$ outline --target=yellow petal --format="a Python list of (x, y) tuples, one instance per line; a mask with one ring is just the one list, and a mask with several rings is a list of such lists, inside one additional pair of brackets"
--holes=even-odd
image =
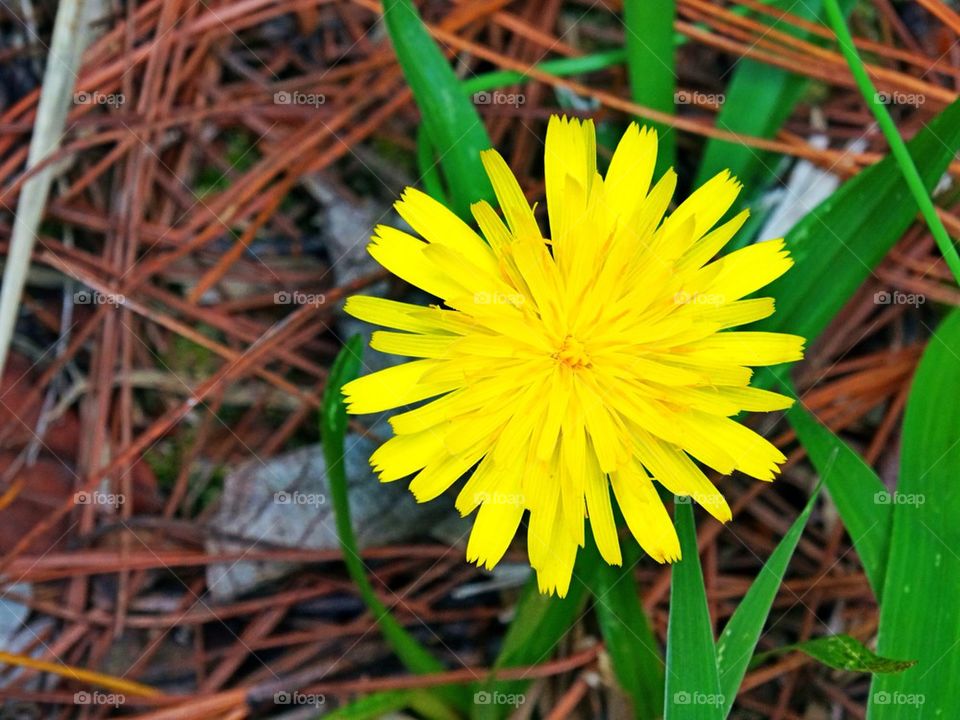
[(743, 187), (728, 171), (724, 170), (713, 177), (682, 202), (665, 222), (667, 228), (681, 224), (690, 218), (695, 218), (694, 238), (700, 238), (718, 222), (731, 206)]
[[(550, 234), (555, 243), (562, 240), (568, 231), (569, 221), (565, 223), (563, 217), (573, 218), (580, 215), (590, 191), (590, 186), (596, 173), (596, 144), (593, 120), (582, 121), (552, 116), (548, 123), (544, 154), (544, 170), (546, 186), (547, 205), (550, 227)], [(567, 194), (568, 181), (577, 184), (582, 190), (581, 204), (570, 207), (571, 199)]]
[(677, 561), (681, 559), (681, 550), (673, 522), (662, 503), (651, 480), (642, 469), (632, 463), (611, 476), (611, 483), (619, 506), (631, 532), (645, 552), (660, 563)]
[(725, 499), (690, 458), (675, 447), (649, 437), (640, 435), (641, 445), (637, 455), (638, 459), (656, 480), (675, 495), (691, 497), (721, 522), (728, 522), (733, 517)]
[(421, 382), (422, 375), (438, 365), (430, 360), (418, 360), (390, 367), (356, 379), (344, 385), (343, 390), (347, 405), (348, 412), (355, 414), (364, 414), (378, 412), (402, 406), (445, 393), (457, 387), (457, 382)]
[(344, 308), (345, 312), (358, 319), (374, 324), (406, 331), (424, 333), (449, 331), (439, 317), (434, 322), (422, 306), (376, 297), (356, 295), (347, 298)]
[(601, 555), (607, 563), (619, 566), (622, 562), (620, 546), (610, 500), (609, 482), (605, 476), (595, 464), (585, 476), (586, 502), (594, 538)]
[(390, 438), (373, 453), (370, 458), (371, 465), (378, 474), (381, 482), (390, 482), (410, 475), (420, 470), (445, 452), (442, 435), (431, 431), (406, 435), (401, 435)]
[(465, 223), (454, 213), (432, 197), (414, 188), (408, 187), (395, 205), (398, 214), (420, 235), (429, 242), (445, 246), (458, 253), (475, 265), (489, 272), (496, 272), (496, 259), (489, 246)]
[(494, 150), (485, 150), (480, 153), (481, 159), (513, 236), (522, 240), (538, 240), (541, 234), (533, 213), (514, 175), (500, 154)]
[(640, 129), (636, 123), (631, 123), (619, 142), (613, 155), (605, 178), (609, 205), (614, 212), (624, 218), (631, 218), (636, 208), (646, 197), (652, 180), (657, 158), (658, 137), (655, 130), (647, 127)]
[(479, 461), (482, 456), (482, 451), (475, 451), (471, 453), (465, 453), (455, 456), (444, 456), (433, 461), (422, 470), (411, 480), (409, 488), (418, 502), (425, 502), (434, 499), (445, 491)]
[(427, 292), (442, 298), (463, 294), (466, 290), (457, 280), (449, 277), (431, 265), (422, 253), (427, 244), (403, 232), (386, 226), (378, 226), (368, 246), (368, 252), (378, 263), (398, 277)]
[(800, 360), (803, 356), (804, 337), (779, 333), (745, 331), (741, 332), (731, 331), (716, 334), (685, 349), (687, 358), (693, 359), (702, 358), (709, 360), (725, 361), (735, 365), (767, 366)]
[(787, 271), (793, 264), (788, 254), (784, 249), (785, 244), (782, 239), (757, 243), (735, 251), (704, 267), (700, 272), (713, 278), (703, 289), (702, 293), (721, 296), (726, 303), (731, 303), (767, 285)]
[(516, 533), (524, 512), (523, 505), (519, 502), (513, 502), (505, 495), (500, 499), (492, 498), (482, 504), (475, 520), (468, 543), (466, 554), (467, 559), (490, 570), (501, 560)]

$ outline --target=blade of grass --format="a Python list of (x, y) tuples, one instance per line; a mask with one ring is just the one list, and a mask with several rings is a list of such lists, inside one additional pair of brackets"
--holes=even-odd
[(801, 513), (772, 553), (731, 617), (718, 640), (716, 654), (720, 683), (720, 693), (723, 699), (723, 717), (729, 715), (740, 686), (792, 557), (822, 487), (818, 485)]
[[(422, 674), (438, 672), (444, 669), (443, 665), (409, 633), (403, 628), (377, 596), (367, 576), (366, 568), (361, 558), (351, 520), (344, 457), (344, 441), (347, 425), (347, 417), (342, 394), (342, 386), (357, 376), (362, 363), (363, 344), (360, 336), (356, 335), (348, 341), (338, 355), (330, 371), (324, 392), (321, 413), (321, 435), (335, 517), (336, 528), (347, 570), (363, 601), (375, 619), (384, 637), (403, 664), (412, 672)], [(457, 707), (465, 710), (469, 705), (469, 692), (464, 688), (445, 687), (436, 689), (437, 695)]]
[[(624, 21), (628, 76), (632, 99), (638, 104), (672, 114), (675, 110), (675, 96), (676, 90), (674, 24), (676, 13), (676, 0), (660, 0), (654, 3), (647, 0), (624, 0)], [(675, 164), (676, 146), (673, 128), (662, 124), (654, 124), (659, 136), (659, 144), (656, 173), (660, 175)]]
[(861, 93), (889, 144), (893, 155), (911, 193), (955, 279), (960, 283), (960, 256), (937, 213), (929, 193), (908, 149), (886, 107), (880, 100), (876, 89), (858, 53), (837, 0), (824, 0), (826, 13), (847, 63)]
[(480, 152), (491, 145), (487, 132), (475, 107), (463, 93), (461, 84), (441, 51), (430, 35), (410, 0), (383, 0), (384, 20), (404, 75), (412, 91), (431, 141), (437, 153), (449, 188), (454, 210), (464, 218), (469, 218), (469, 203), (492, 198), (492, 189), (480, 159)]
[[(787, 413), (787, 417), (814, 466), (820, 474), (847, 530), (851, 537), (875, 596), (880, 600), (889, 547), (889, 537), (893, 512), (889, 494), (881, 480), (858, 454), (806, 410), (798, 400)], [(787, 393), (795, 397), (792, 386), (786, 386)]]
[(437, 166), (434, 149), (424, 125), (420, 125), (417, 131), (417, 160), (420, 179), (425, 192), (435, 199), (449, 207), (449, 201), (444, 190), (441, 176)]
[(594, 607), (605, 646), (619, 684), (631, 698), (635, 717), (644, 720), (663, 717), (664, 663), (647, 615), (639, 600), (637, 586), (633, 571), (640, 554), (639, 548), (633, 543), (625, 543), (623, 550), (623, 565), (619, 567), (609, 565), (597, 555), (596, 581), (593, 589)]
[(677, 502), (675, 509), (675, 519), (683, 559), (673, 564), (672, 570), (667, 642), (665, 696), (665, 720), (717, 720), (723, 717), (722, 710), (724, 699), (721, 694), (716, 651), (698, 551), (692, 503), (688, 502)]
[(956, 432), (960, 424), (960, 355), (960, 310), (954, 309), (939, 326), (922, 357), (910, 391), (903, 424), (900, 475), (897, 492), (893, 497), (893, 523), (878, 634), (877, 652), (884, 656), (917, 659), (918, 665), (900, 674), (874, 677), (867, 714), (873, 720), (944, 718), (955, 717), (960, 704), (960, 643), (957, 638), (960, 625), (960, 556), (957, 549), (960, 545), (960, 490), (956, 481), (960, 474), (960, 443)]
[[(764, 291), (777, 299), (777, 313), (762, 323), (762, 329), (803, 335), (810, 345), (871, 273), (873, 269), (912, 223), (917, 212), (894, 157), (888, 158), (862, 171), (806, 216), (786, 235), (786, 244), (796, 264), (793, 268)], [(911, 156), (917, 160), (925, 187), (929, 190), (939, 181), (960, 146), (960, 101), (956, 101), (937, 116), (909, 143)]]

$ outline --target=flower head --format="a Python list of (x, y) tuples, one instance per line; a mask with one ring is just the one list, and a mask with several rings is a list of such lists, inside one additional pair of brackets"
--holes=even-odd
[(611, 564), (622, 563), (611, 495), (643, 550), (661, 563), (679, 559), (681, 547), (653, 480), (678, 496), (690, 496), (721, 522), (731, 519), (729, 506), (697, 463), (724, 474), (737, 470), (761, 480), (772, 480), (785, 458), (773, 445), (732, 418), (742, 411), (771, 411), (789, 407), (790, 398), (749, 386), (752, 367), (800, 360), (804, 339), (791, 335), (730, 329), (773, 314), (772, 298), (745, 298), (784, 273), (791, 265), (782, 240), (761, 242), (714, 259), (747, 219), (746, 211), (718, 226), (742, 186), (727, 173), (718, 174), (668, 214), (677, 179), (672, 169), (652, 185), (657, 152), (657, 133), (631, 125), (617, 146), (605, 177), (597, 173), (594, 123), (554, 117), (549, 122), (545, 153), (546, 198), (550, 232), (545, 238), (518, 183), (501, 156), (491, 149), (481, 155), (504, 217), (483, 201), (471, 207), (482, 237), (437, 201), (408, 188), (395, 208), (421, 239), (391, 227), (378, 226), (369, 248), (372, 257), (394, 274), (444, 301), (427, 307), (373, 297), (351, 296), (345, 310), (353, 316), (390, 329), (372, 334), (373, 349), (417, 359), (356, 379), (344, 388), (350, 413), (374, 413), (429, 400), (390, 418), (394, 433), (370, 458), (383, 482), (413, 476), (409, 487), (419, 502), (431, 501), (469, 472), (455, 503), (462, 515), (478, 510), (467, 549), (468, 559), (491, 569), (502, 557), (528, 511), (527, 548), (541, 591), (566, 595), (587, 520), (602, 557)]

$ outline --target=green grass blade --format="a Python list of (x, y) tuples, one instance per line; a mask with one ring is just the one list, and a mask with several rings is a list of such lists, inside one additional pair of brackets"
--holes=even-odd
[(492, 188), (482, 167), (479, 153), (492, 144), (480, 117), (443, 54), (430, 35), (410, 0), (383, 0), (384, 19), (401, 67), (419, 108), (432, 145), (436, 150), (449, 188), (454, 211), (468, 219), (470, 202), (492, 199)]
[[(524, 589), (493, 668), (498, 669), (533, 665), (545, 661), (583, 611), (591, 582), (590, 576), (584, 575), (586, 564), (580, 552), (574, 570), (574, 577), (566, 597), (562, 598), (540, 594), (535, 577), (531, 577)], [(484, 683), (479, 692), (500, 693), (507, 696), (521, 694), (531, 681), (518, 680), (514, 681), (491, 681)], [(489, 720), (503, 717), (514, 709), (506, 704), (474, 704), (471, 718)]]
[(425, 192), (438, 201), (449, 207), (450, 204), (443, 187), (443, 183), (435, 156), (434, 150), (424, 124), (417, 129), (417, 151), (416, 155), (421, 184)]
[[(880, 479), (859, 455), (797, 402), (787, 413), (787, 418), (807, 452), (811, 461), (823, 479), (829, 493), (853, 542), (875, 596), (881, 598), (889, 547), (889, 538), (893, 512), (889, 494)], [(793, 389), (789, 388), (787, 393), (795, 396)]]
[(876, 674), (901, 672), (915, 665), (917, 661), (907, 660), (898, 660), (882, 657), (872, 652), (856, 639), (846, 634), (840, 634), (811, 639), (807, 641), (786, 646), (755, 656), (751, 666), (758, 666), (770, 658), (794, 651), (799, 651), (827, 666), (835, 669), (852, 672), (863, 672)]
[[(344, 562), (350, 576), (388, 643), (407, 668), (414, 673), (429, 673), (443, 671), (443, 665), (397, 622), (377, 596), (367, 576), (366, 569), (360, 556), (356, 539), (351, 522), (344, 458), (344, 441), (347, 425), (347, 417), (342, 394), (342, 386), (359, 375), (362, 362), (362, 338), (358, 335), (350, 339), (338, 355), (330, 371), (324, 393), (321, 411), (321, 432), (338, 537), (342, 548)], [(439, 696), (461, 708), (468, 707), (469, 692), (465, 688), (444, 687), (436, 691)]]
[(728, 622), (718, 641), (716, 654), (720, 681), (720, 693), (723, 698), (724, 717), (729, 714), (741, 683), (754, 652), (788, 566), (820, 492), (819, 484), (812, 494), (805, 507), (773, 552)]
[(635, 717), (641, 720), (652, 720), (663, 717), (664, 677), (664, 664), (646, 612), (640, 603), (633, 569), (641, 552), (634, 543), (626, 543), (623, 549), (624, 561), (621, 567), (610, 566), (597, 555), (597, 572), (593, 591), (594, 606), (602, 636), (618, 682), (631, 699)]
[[(862, 171), (801, 220), (785, 238), (796, 265), (763, 292), (777, 298), (777, 313), (763, 324), (763, 329), (795, 333), (804, 336), (810, 345), (854, 293), (915, 219), (916, 207), (894, 158), (888, 157), (879, 163)], [(910, 154), (917, 162), (925, 187), (929, 190), (938, 182), (960, 146), (960, 101), (956, 101), (937, 116), (909, 144)]]
[(666, 664), (665, 701), (665, 720), (718, 720), (723, 717), (722, 711), (724, 700), (721, 694), (716, 651), (697, 545), (693, 508), (690, 502), (678, 502), (675, 507), (676, 524), (683, 559), (673, 564), (672, 569)]
[(893, 506), (893, 528), (879, 624), (877, 652), (885, 656), (917, 659), (917, 665), (902, 674), (875, 676), (868, 708), (870, 720), (917, 720), (956, 717), (960, 704), (960, 643), (957, 636), (960, 631), (960, 521), (960, 443), (957, 436), (960, 425), (960, 356), (960, 310), (954, 309), (939, 326), (922, 357), (910, 391), (903, 424), (900, 476)]
[[(654, 2), (647, 0), (624, 0), (624, 20), (628, 75), (632, 98), (638, 104), (672, 114), (675, 109), (676, 78), (674, 53), (675, 47), (673, 26), (676, 14), (676, 0), (661, 0)], [(657, 177), (676, 163), (676, 147), (675, 134), (672, 127), (654, 123), (660, 138), (656, 171)]]
[(857, 51), (841, 10), (836, 0), (824, 0), (828, 18), (859, 89), (885, 137), (909, 189), (937, 244), (955, 278), (960, 282), (960, 256), (937, 213), (931, 197), (893, 120), (883, 103), (879, 99), (878, 94)]

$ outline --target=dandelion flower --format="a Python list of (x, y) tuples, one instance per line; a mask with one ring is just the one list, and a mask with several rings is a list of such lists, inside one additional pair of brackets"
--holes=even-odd
[(718, 174), (668, 213), (677, 178), (672, 170), (652, 184), (657, 152), (657, 133), (631, 125), (617, 146), (605, 178), (597, 172), (594, 124), (555, 116), (549, 121), (545, 152), (546, 202), (550, 233), (545, 237), (515, 177), (496, 150), (481, 154), (503, 217), (484, 201), (471, 206), (480, 235), (437, 201), (409, 187), (395, 208), (420, 238), (391, 227), (376, 228), (369, 253), (390, 272), (443, 301), (429, 307), (358, 295), (347, 300), (347, 313), (387, 329), (373, 332), (371, 348), (414, 359), (355, 380), (343, 388), (350, 413), (377, 413), (415, 404), (389, 419), (395, 434), (371, 456), (371, 463), (384, 483), (412, 476), (409, 488), (420, 503), (434, 499), (466, 475), (455, 504), (463, 516), (478, 510), (467, 548), (467, 559), (490, 569), (502, 558), (527, 512), (527, 552), (542, 592), (566, 595), (587, 521), (602, 558), (615, 565), (622, 559), (612, 502), (614, 498), (631, 533), (649, 556), (663, 563), (680, 559), (679, 539), (653, 481), (678, 496), (690, 496), (722, 523), (732, 518), (728, 505), (700, 465), (725, 475), (737, 470), (760, 480), (772, 480), (786, 458), (769, 442), (734, 419), (739, 412), (787, 409), (790, 398), (750, 386), (751, 368), (801, 359), (803, 337), (732, 329), (773, 314), (773, 298), (746, 298), (784, 273), (792, 265), (781, 239), (765, 241), (714, 259), (747, 219), (746, 211), (718, 226), (742, 187), (728, 172)]

